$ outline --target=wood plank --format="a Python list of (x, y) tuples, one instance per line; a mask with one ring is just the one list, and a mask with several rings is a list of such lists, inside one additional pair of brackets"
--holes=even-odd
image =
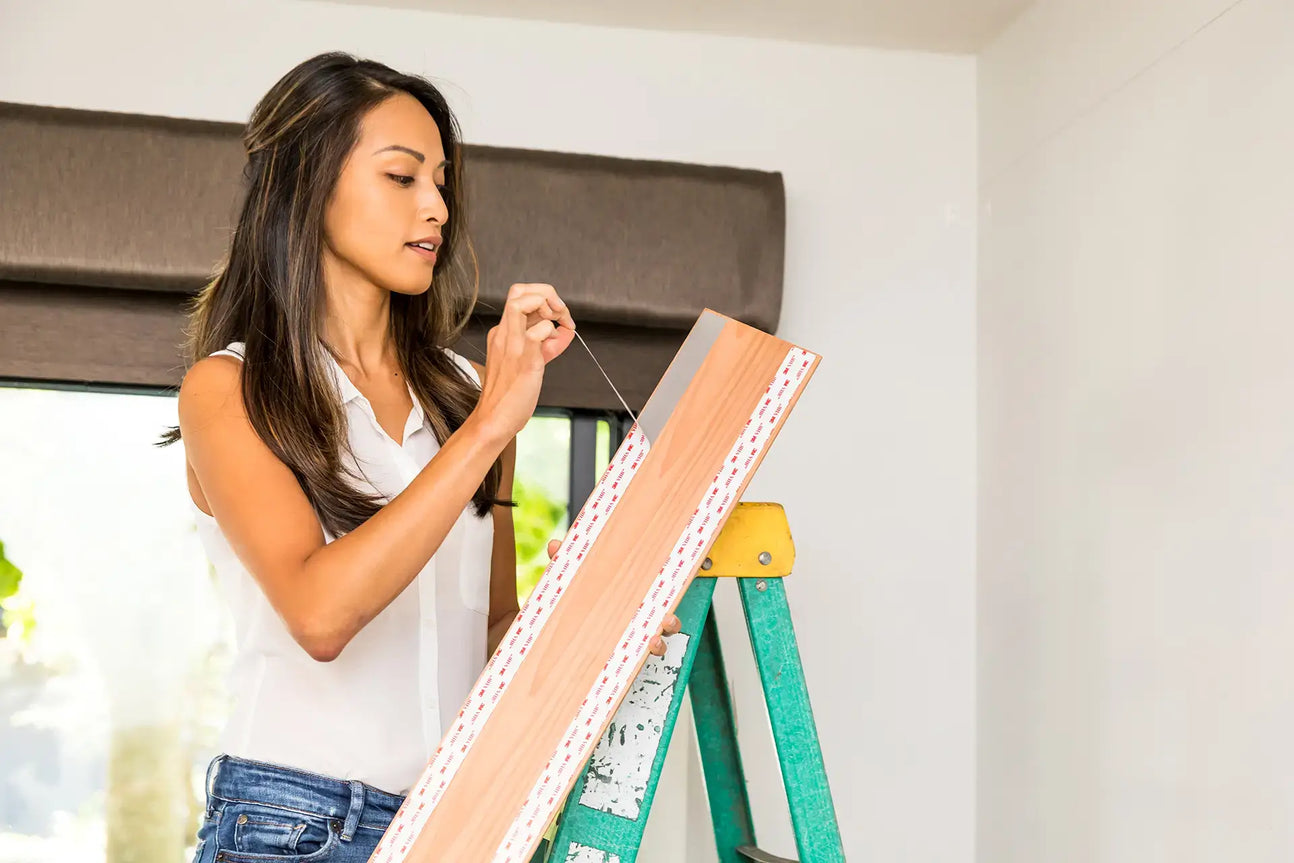
[[(675, 606), (815, 367), (818, 357), (806, 353), (797, 384), (778, 417), (759, 418), (761, 442), (731, 467), (727, 464), (773, 391), (795, 345), (707, 310), (692, 332), (710, 343), (707, 351), (682, 349), (643, 412), (667, 417), (649, 444), (640, 429), (627, 438), (513, 628), (483, 674), (460, 717), (488, 716), (468, 734), (453, 728), (372, 860), (473, 862), (528, 860), (556, 806), (567, 792), (647, 656), (646, 643), (667, 611)], [(581, 730), (573, 727), (613, 676), (626, 682), (606, 696), (599, 722)], [(450, 777), (433, 794), (429, 789), (450, 756), (461, 757)], [(728, 471), (735, 482), (716, 507), (714, 500)], [(579, 575), (561, 582), (559, 574), (576, 563)], [(591, 545), (587, 528), (606, 514)], [(416, 839), (397, 840), (400, 830), (417, 830)], [(621, 485), (615, 477), (628, 472), (628, 483)], [(529, 631), (530, 647), (518, 646)]]

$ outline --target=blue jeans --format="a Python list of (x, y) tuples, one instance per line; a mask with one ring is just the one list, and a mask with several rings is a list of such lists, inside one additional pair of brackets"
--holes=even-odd
[(212, 760), (207, 772), (207, 799), (204, 819), (198, 830), (194, 863), (366, 863), (404, 799), (357, 781), (349, 781), (276, 765), (221, 755)]
[[(287, 767), (220, 754), (208, 766), (206, 811), (198, 833), (193, 863), (366, 863), (405, 798), (353, 780), (344, 780)], [(538, 863), (546, 857), (546, 843), (542, 843), (530, 863)]]

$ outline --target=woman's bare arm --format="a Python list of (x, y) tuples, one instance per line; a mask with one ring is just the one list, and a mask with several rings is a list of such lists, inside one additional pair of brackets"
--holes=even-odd
[(312, 507), (291, 470), (259, 439), (246, 415), (242, 399), (240, 361), (220, 355), (201, 360), (190, 369), (180, 389), (178, 409), (186, 455), (210, 509), (238, 557), (256, 579), (298, 643), (316, 660), (329, 661), (336, 657), (355, 634), (387, 606), (415, 577), (441, 544), (487, 472), (513, 437), (502, 435), (474, 412), (405, 489), (358, 528), (327, 544)]

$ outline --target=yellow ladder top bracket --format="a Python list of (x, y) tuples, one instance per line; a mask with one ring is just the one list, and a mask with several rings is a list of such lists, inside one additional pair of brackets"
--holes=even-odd
[(780, 578), (790, 574), (794, 566), (795, 549), (783, 506), (777, 503), (757, 502), (739, 502), (715, 540), (697, 575), (703, 577)]

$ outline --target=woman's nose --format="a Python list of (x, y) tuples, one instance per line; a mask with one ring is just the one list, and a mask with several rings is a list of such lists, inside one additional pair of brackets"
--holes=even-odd
[(424, 220), (433, 220), (439, 224), (444, 225), (447, 221), (449, 216), (447, 204), (438, 190), (433, 190), (424, 202), (420, 212), (420, 217)]

